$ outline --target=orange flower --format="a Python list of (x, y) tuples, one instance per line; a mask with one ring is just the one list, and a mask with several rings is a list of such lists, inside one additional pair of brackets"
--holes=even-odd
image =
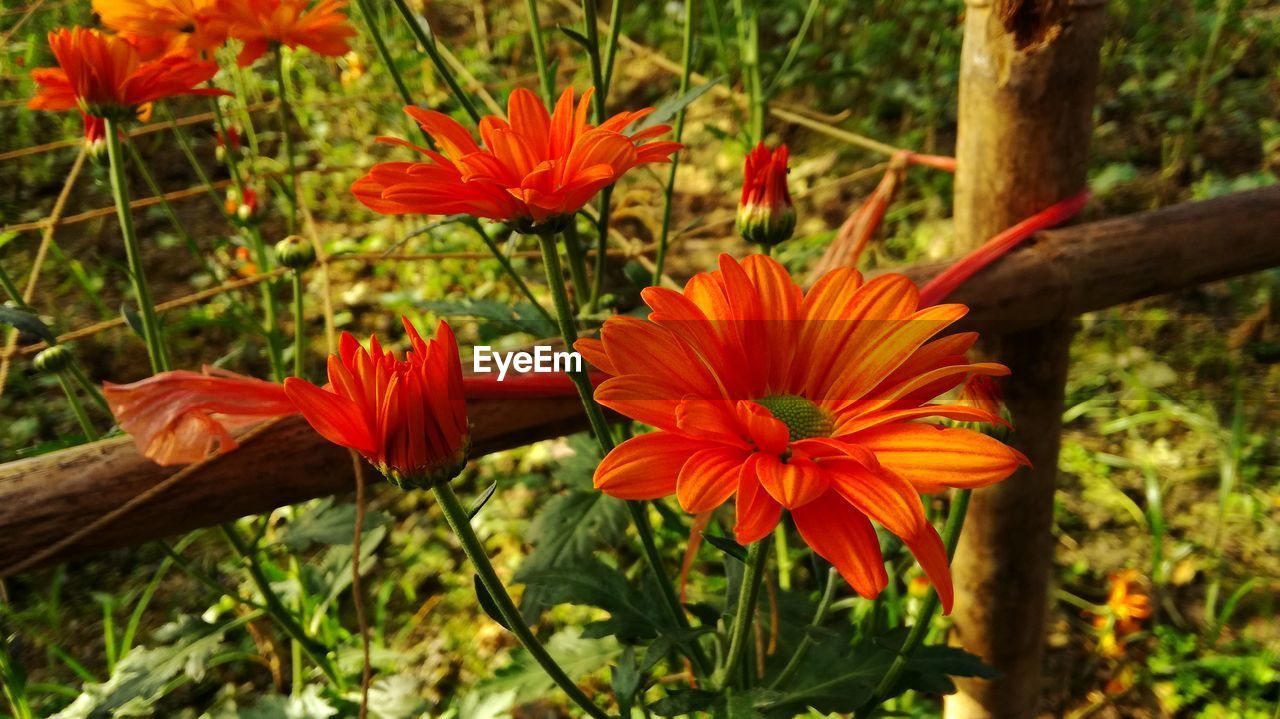
[(1004, 407), (1003, 392), (998, 382), (994, 377), (987, 375), (973, 375), (962, 385), (960, 396), (961, 402), (982, 409), (997, 418), (997, 423), (1007, 427), (1012, 425), (1002, 417)]
[(531, 91), (520, 88), (511, 93), (508, 105), (509, 122), (492, 115), (480, 121), (481, 148), (461, 125), (443, 113), (412, 107), (404, 108), (438, 144), (440, 153), (392, 138), (380, 140), (410, 147), (430, 158), (426, 163), (391, 162), (377, 164), (351, 188), (359, 201), (382, 214), (466, 214), (497, 221), (514, 222), (519, 231), (527, 233), (558, 227), (595, 195), (637, 165), (669, 161), (669, 156), (682, 146), (676, 142), (646, 142), (670, 130), (667, 125), (656, 125), (626, 135), (626, 129), (653, 112), (653, 108), (617, 114), (595, 128), (586, 121), (593, 90), (586, 91), (575, 109), (573, 89), (564, 91), (551, 115)]
[(231, 433), (274, 417), (291, 414), (297, 411), (281, 385), (206, 366), (201, 373), (183, 370), (167, 372), (133, 383), (122, 385), (106, 382), (103, 386), (104, 395), (121, 429), (133, 436), (140, 454), (162, 465), (188, 464), (235, 449), (237, 444)]
[(148, 58), (172, 51), (189, 49), (201, 51), (216, 47), (226, 40), (215, 32), (206, 18), (216, 0), (93, 0), (92, 5), (104, 25), (131, 41)]
[(742, 237), (750, 242), (771, 246), (790, 238), (794, 230), (796, 218), (787, 184), (788, 164), (788, 150), (785, 144), (772, 151), (761, 141), (745, 158), (742, 192), (736, 218), (737, 229)]
[(226, 95), (224, 91), (195, 87), (215, 76), (217, 69), (216, 63), (196, 60), (190, 51), (176, 52), (154, 60), (142, 60), (138, 50), (124, 38), (109, 35), (90, 29), (75, 27), (49, 33), (49, 45), (60, 67), (32, 70), (32, 77), (39, 87), (37, 94), (28, 103), (28, 108), (55, 111), (78, 109), (86, 115), (122, 121), (131, 119), (149, 103), (163, 98), (187, 94)]
[(349, 51), (348, 39), (356, 34), (343, 11), (347, 0), (321, 0), (308, 10), (311, 0), (214, 0), (214, 6), (208, 14), (209, 32), (243, 41), (243, 48), (236, 59), (241, 68), (250, 65), (265, 54), (274, 42), (293, 49), (304, 46), (319, 54), (334, 57), (343, 55)]
[(885, 275), (865, 283), (857, 271), (845, 267), (826, 274), (806, 295), (777, 261), (757, 254), (740, 263), (722, 254), (719, 270), (694, 276), (681, 292), (652, 287), (642, 293), (652, 311), (648, 321), (618, 316), (605, 321), (600, 340), (580, 340), (575, 346), (587, 360), (612, 377), (598, 386), (595, 397), (603, 405), (659, 429), (624, 442), (605, 458), (595, 474), (595, 485), (609, 495), (627, 499), (654, 499), (675, 494), (685, 511), (696, 514), (712, 510), (736, 494), (736, 540), (743, 545), (767, 537), (788, 509), (803, 539), (865, 597), (875, 597), (888, 582), (872, 520), (899, 536), (917, 557), (949, 612), (952, 589), (946, 553), (939, 535), (926, 520), (919, 493), (990, 485), (1007, 477), (1027, 458), (996, 440), (974, 431), (912, 422), (927, 416), (990, 423), (997, 419), (986, 410), (958, 404), (927, 404), (971, 376), (1007, 374), (1002, 364), (968, 363), (964, 356), (977, 337), (971, 332), (930, 339), (967, 312), (961, 304), (918, 308), (917, 288), (904, 275)]
[(1126, 569), (1110, 575), (1110, 591), (1106, 604), (1110, 616), (1099, 616), (1094, 619), (1095, 627), (1105, 627), (1109, 619), (1115, 621), (1115, 633), (1121, 637), (1137, 632), (1141, 627), (1141, 622), (1149, 617), (1152, 612), (1150, 597), (1143, 592), (1141, 586), (1141, 574), (1135, 569)]
[(441, 321), (434, 340), (426, 343), (406, 318), (403, 322), (413, 344), (404, 361), (398, 361), (391, 352), (383, 350), (375, 337), (370, 338), (371, 347), (366, 351), (348, 332), (342, 335), (339, 354), (328, 358), (329, 386), (323, 389), (297, 378), (286, 379), (284, 389), (315, 430), (330, 441), (359, 452), (395, 485), (423, 487), (450, 480), (463, 469), (471, 446), (457, 343), (448, 325)]

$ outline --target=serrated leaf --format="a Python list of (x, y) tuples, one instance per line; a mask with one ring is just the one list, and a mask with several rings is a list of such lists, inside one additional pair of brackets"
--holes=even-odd
[(655, 636), (663, 623), (655, 612), (656, 604), (643, 593), (631, 587), (624, 576), (616, 570), (592, 558), (573, 565), (532, 572), (521, 572), (521, 580), (527, 587), (539, 589), (544, 599), (554, 602), (593, 606), (609, 612), (610, 619), (589, 626), (590, 632), (584, 631), (584, 636), (616, 635), (625, 642)]
[(865, 641), (852, 646), (844, 641), (832, 641), (815, 646), (809, 653), (789, 690), (783, 695), (769, 702), (766, 713), (770, 716), (792, 716), (791, 712), (810, 707), (824, 713), (844, 713), (856, 711), (870, 700), (878, 683), (892, 663), (896, 653), (875, 642)]
[(511, 627), (501, 613), (496, 602), (488, 590), (483, 584), (479, 576), (473, 574), (473, 587), (477, 597), (478, 603), (488, 616), (505, 629), (510, 631)]
[(720, 76), (691, 89), (682, 95), (674, 96), (665, 100), (658, 105), (653, 112), (636, 125), (633, 131), (637, 131), (658, 125), (669, 123), (682, 110), (707, 93), (716, 85), (725, 79), (725, 76)]
[(619, 707), (619, 715), (625, 717), (630, 716), (635, 697), (640, 687), (643, 676), (636, 659), (634, 646), (629, 645), (625, 647), (617, 663), (613, 668), (611, 679), (614, 695)]
[(10, 325), (22, 332), (34, 335), (50, 345), (56, 344), (56, 337), (47, 325), (34, 313), (28, 310), (8, 304), (0, 305), (0, 323)]
[[(335, 505), (331, 497), (320, 501), (313, 507), (299, 515), (285, 527), (280, 540), (285, 546), (295, 551), (302, 551), (315, 544), (349, 546), (353, 541), (356, 508), (354, 504)], [(385, 525), (390, 521), (386, 514), (375, 512), (366, 512), (362, 536), (366, 536), (372, 531)]]
[(328, 719), (338, 714), (338, 710), (326, 699), (320, 695), (320, 687), (313, 685), (306, 685), (300, 694), (292, 696), (284, 696), (272, 694), (261, 697), (252, 705), (239, 713), (239, 719)]
[(734, 540), (726, 537), (703, 533), (703, 538), (714, 547), (737, 561), (745, 564), (747, 557), (747, 549)]
[[(516, 582), (525, 582), (529, 574), (573, 566), (591, 559), (592, 553), (601, 547), (615, 545), (624, 539), (628, 520), (627, 511), (624, 502), (594, 491), (574, 491), (552, 498), (535, 517), (528, 530), (527, 539), (534, 548), (513, 577)], [(535, 621), (553, 602), (543, 586), (530, 586), (521, 597), (521, 612), (531, 621)]]
[(959, 648), (943, 645), (918, 647), (913, 653), (898, 686), (891, 689), (894, 696), (906, 690), (932, 694), (949, 694), (957, 690), (951, 677), (977, 677), (985, 679), (994, 679), (1000, 677), (1000, 672), (982, 662), (980, 658)]

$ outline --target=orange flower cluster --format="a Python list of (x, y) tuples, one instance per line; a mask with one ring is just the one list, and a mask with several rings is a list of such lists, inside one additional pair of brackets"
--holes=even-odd
[(344, 0), (326, 0), (309, 9), (310, 0), (94, 0), (93, 7), (106, 27), (116, 31), (115, 35), (80, 27), (59, 29), (49, 35), (49, 43), (59, 67), (32, 70), (39, 91), (28, 103), (28, 108), (55, 111), (79, 109), (86, 118), (85, 137), (90, 146), (102, 136), (101, 125), (89, 118), (104, 118), (123, 122), (149, 112), (150, 102), (187, 94), (219, 95), (224, 91), (198, 87), (217, 74), (217, 63), (201, 57), (231, 38), (244, 42), (238, 61), (245, 66), (264, 54), (272, 42), (289, 47), (305, 46), (323, 55), (340, 56), (349, 50), (347, 39), (355, 34), (342, 11)]
[(622, 316), (606, 320), (599, 339), (582, 339), (575, 346), (589, 362), (612, 377), (597, 387), (596, 400), (623, 415), (658, 428), (623, 443), (605, 458), (594, 476), (597, 488), (622, 499), (655, 499), (674, 495), (687, 513), (709, 512), (736, 496), (736, 539), (742, 545), (767, 537), (788, 510), (803, 539), (865, 597), (875, 597), (888, 582), (872, 520), (899, 536), (920, 562), (949, 612), (953, 590), (943, 542), (925, 516), (919, 495), (947, 488), (977, 488), (1003, 480), (1028, 461), (1021, 453), (982, 433), (914, 422), (929, 417), (987, 423), (1001, 421), (988, 409), (967, 404), (931, 404), (936, 397), (959, 387), (970, 377), (1008, 374), (1001, 364), (968, 362), (965, 357), (978, 335), (964, 332), (931, 339), (967, 312), (960, 304), (920, 308), (916, 286), (903, 275), (886, 275), (867, 282), (852, 268), (829, 272), (805, 294), (778, 262), (759, 254), (740, 262), (722, 254), (719, 270), (694, 276), (681, 292), (652, 286), (641, 294), (652, 311), (647, 321)]

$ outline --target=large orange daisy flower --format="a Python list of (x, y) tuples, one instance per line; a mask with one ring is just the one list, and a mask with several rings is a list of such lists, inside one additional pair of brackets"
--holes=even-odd
[(217, 63), (197, 60), (190, 51), (175, 52), (153, 60), (143, 60), (137, 48), (124, 38), (80, 27), (50, 32), (49, 45), (60, 67), (34, 69), (31, 76), (38, 86), (38, 92), (28, 103), (28, 108), (56, 111), (79, 109), (86, 115), (121, 120), (132, 119), (144, 104), (163, 98), (188, 94), (219, 95), (225, 91), (196, 87), (217, 73)]
[(225, 40), (225, 36), (220, 36), (205, 18), (216, 0), (93, 0), (92, 6), (104, 25), (132, 41), (146, 57), (156, 56), (170, 51), (183, 49), (204, 50), (218, 46)]
[(642, 293), (652, 311), (647, 321), (619, 316), (605, 321), (600, 339), (580, 339), (575, 348), (611, 378), (599, 385), (595, 397), (601, 404), (659, 429), (623, 442), (603, 460), (594, 477), (598, 489), (623, 499), (654, 499), (675, 494), (686, 512), (706, 513), (736, 496), (736, 539), (744, 545), (767, 537), (788, 509), (804, 541), (831, 563), (860, 595), (874, 598), (888, 582), (872, 520), (901, 538), (921, 563), (949, 612), (952, 588), (944, 543), (925, 517), (920, 495), (950, 487), (979, 487), (1002, 480), (1027, 461), (1022, 454), (979, 432), (915, 422), (928, 416), (975, 422), (998, 422), (990, 412), (967, 405), (929, 403), (975, 375), (1006, 375), (1003, 365), (968, 362), (964, 356), (977, 338), (972, 332), (931, 339), (967, 311), (963, 305), (947, 304), (918, 309), (917, 287), (903, 275), (886, 275), (867, 282), (853, 269), (833, 270), (805, 293), (776, 261), (760, 254), (739, 262), (722, 254), (719, 270), (694, 276), (681, 292), (653, 286)]
[(408, 146), (427, 156), (428, 162), (390, 162), (376, 165), (352, 187), (355, 196), (369, 208), (384, 214), (443, 214), (464, 213), (491, 220), (513, 222), (524, 233), (569, 216), (581, 209), (596, 193), (638, 165), (665, 161), (682, 146), (674, 142), (647, 142), (671, 129), (661, 124), (627, 134), (627, 128), (653, 112), (653, 108), (617, 114), (595, 128), (587, 120), (593, 90), (587, 90), (575, 108), (572, 88), (562, 93), (551, 115), (533, 93), (520, 87), (511, 93), (508, 105), (509, 122), (493, 115), (482, 119), (479, 126), (483, 149), (458, 122), (441, 113), (414, 107), (404, 108), (438, 144), (440, 153), (389, 137), (379, 140)]
[(336, 57), (346, 54), (350, 49), (348, 40), (356, 34), (343, 11), (347, 0), (321, 0), (311, 7), (311, 0), (215, 0), (214, 6), (208, 14), (209, 30), (222, 36), (241, 40), (244, 44), (237, 58), (238, 64), (243, 67), (250, 65), (265, 54), (273, 43), (278, 43), (293, 49), (304, 46), (321, 55)]

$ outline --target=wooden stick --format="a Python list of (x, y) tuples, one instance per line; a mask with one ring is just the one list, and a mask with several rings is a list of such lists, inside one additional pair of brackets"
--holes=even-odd
[[(955, 228), (959, 252), (974, 249), (1005, 229), (1085, 189), (1104, 14), (1098, 3), (1060, 0), (968, 0), (961, 58), (955, 188)], [(973, 492), (953, 566), (956, 599), (952, 615), (954, 640), (1003, 674), (998, 680), (957, 680), (958, 692), (945, 698), (946, 719), (1031, 719), (1039, 714), (1045, 618), (1054, 544), (1051, 532), (1064, 396), (1072, 332), (1069, 316), (1037, 308), (1018, 308), (1046, 316), (1039, 326), (985, 340), (978, 349), (1010, 367), (1013, 379), (1003, 384), (1015, 431), (1011, 442), (1033, 462), (1000, 484)], [(1074, 248), (1064, 242), (1058, 250), (1068, 253)], [(1035, 282), (1032, 276), (1022, 276), (1018, 283)]]
[[(966, 324), (988, 332), (1021, 331), (1089, 311), (1280, 265), (1280, 243), (1274, 242), (1274, 228), (1280, 227), (1280, 185), (1129, 217), (1041, 233), (1025, 246), (975, 276), (952, 297), (972, 307)], [(214, 463), (47, 561), (67, 560), (167, 536), (316, 497), (351, 491), (354, 484), (346, 451), (327, 443), (297, 418), (286, 419), (261, 438)], [(130, 438), (120, 437), (0, 465), (0, 565), (12, 566), (64, 537), (70, 528), (85, 525), (168, 478), (176, 470), (158, 467), (138, 455)], [(586, 423), (578, 400), (474, 400), (470, 406), (477, 455), (585, 429)], [(930, 265), (906, 270), (918, 282), (926, 281), (946, 265)]]

